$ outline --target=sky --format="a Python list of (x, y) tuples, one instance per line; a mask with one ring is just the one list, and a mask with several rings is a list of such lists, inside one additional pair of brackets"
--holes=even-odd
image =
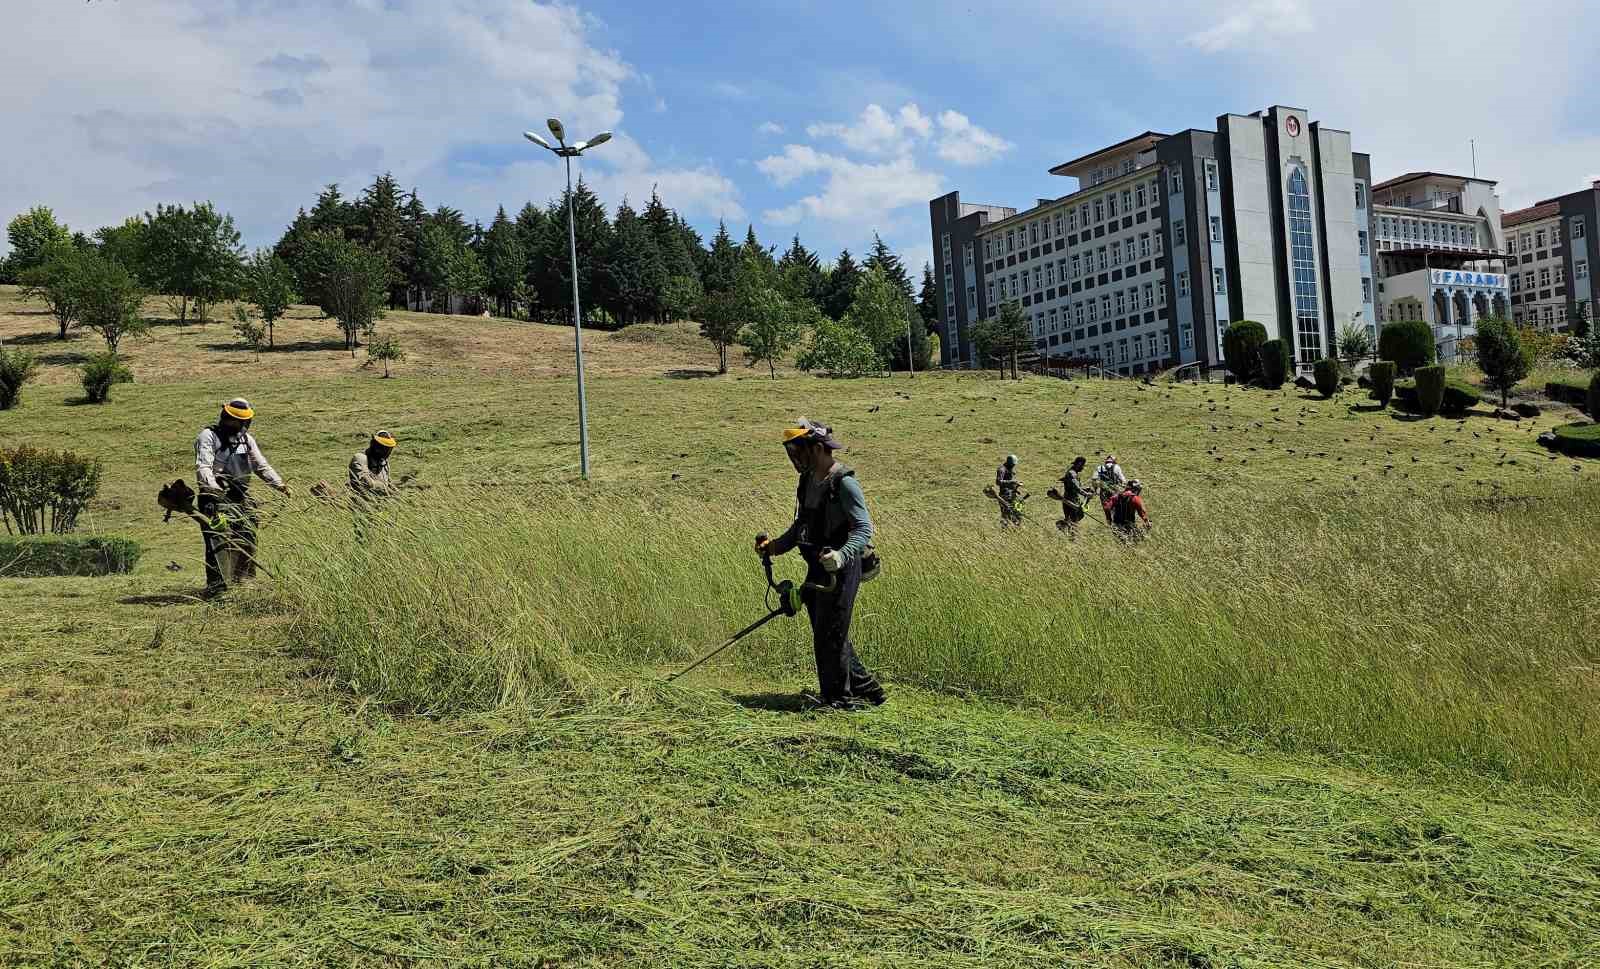
[(1217, 115), (1289, 104), (1352, 134), (1379, 179), (1415, 169), (1470, 173), (1475, 138), (1479, 173), (1498, 180), (1506, 209), (1583, 188), (1600, 176), (1600, 60), (1581, 25), (1593, 19), (1579, 0), (1528, 0), (1515, 8), (1473, 0), (1156, 0), (1141, 4), (1016, 0), (998, 9), (953, 0), (646, 4), (613, 0), (574, 4), (500, 0), (0, 0), (8, 37), (0, 82), (0, 220), (40, 203), (86, 233), (164, 203), (210, 200), (234, 216), (248, 246), (270, 245), (324, 184), (337, 181), (349, 196), (387, 170), (431, 207), (447, 203), (480, 220), (556, 196), (565, 182), (559, 161), (520, 136), (559, 116), (573, 139), (609, 129), (616, 137), (579, 161), (580, 173), (608, 205), (646, 202), (653, 187), (709, 239), (721, 219), (741, 239), (746, 225), (781, 250), (795, 233), (830, 262), (843, 247), (859, 254), (878, 232), (915, 269), (933, 257), (926, 203), (944, 193), (1021, 208), (1076, 188), (1048, 167), (1141, 132), (1214, 127)]

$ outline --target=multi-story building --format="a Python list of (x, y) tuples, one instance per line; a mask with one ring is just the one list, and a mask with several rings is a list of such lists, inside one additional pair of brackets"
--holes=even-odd
[(1378, 322), (1420, 318), (1431, 325), (1442, 358), (1454, 360), (1456, 343), (1474, 333), (1476, 321), (1486, 316), (1509, 317), (1511, 292), (1505, 266), (1502, 220), (1494, 181), (1473, 177), (1416, 171), (1373, 186), (1371, 214), (1378, 281)]
[(1578, 317), (1595, 320), (1597, 308), (1591, 270), (1600, 255), (1593, 229), (1600, 218), (1600, 180), (1590, 189), (1548, 200), (1504, 216), (1512, 321), (1557, 331), (1567, 330)]
[[(1099, 363), (1130, 376), (1190, 362), (1223, 363), (1222, 333), (1232, 320), (1255, 319), (1289, 344), (1302, 367), (1333, 351), (1340, 327), (1352, 324), (1376, 327), (1381, 309), (1378, 275), (1408, 276), (1413, 254), (1423, 269), (1465, 269), (1483, 246), (1499, 245), (1499, 212), (1490, 183), (1471, 179), (1472, 192), (1457, 188), (1458, 208), (1471, 204), (1483, 209), (1482, 220), (1438, 206), (1437, 216), (1398, 202), (1405, 193), (1372, 194), (1369, 157), (1352, 151), (1350, 133), (1313, 123), (1303, 109), (1276, 107), (1252, 115), (1221, 115), (1215, 131), (1193, 129), (1173, 135), (1148, 132), (1049, 169), (1052, 174), (1077, 179), (1077, 189), (1023, 211), (963, 203), (955, 192), (930, 202), (934, 249), (944, 253), (942, 362), (949, 367), (975, 364), (970, 327), (1014, 299), (1028, 318), (1039, 354)], [(1400, 233), (1386, 250), (1374, 242), (1379, 224)], [(1462, 279), (1437, 284), (1455, 291), (1489, 283)], [(1399, 222), (1381, 223), (1378, 202), (1388, 203)], [(1462, 255), (1436, 259), (1433, 249), (1449, 244)], [(1422, 233), (1417, 245), (1400, 246), (1407, 232)], [(1429, 183), (1411, 189), (1426, 200), (1435, 186)], [(1451, 225), (1434, 238), (1434, 222)]]

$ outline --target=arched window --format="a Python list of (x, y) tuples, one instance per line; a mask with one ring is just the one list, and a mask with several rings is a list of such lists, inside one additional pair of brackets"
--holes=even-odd
[(1300, 363), (1310, 363), (1322, 357), (1322, 339), (1310, 191), (1304, 169), (1297, 165), (1291, 169), (1288, 184), (1288, 215), (1291, 255), (1292, 287)]

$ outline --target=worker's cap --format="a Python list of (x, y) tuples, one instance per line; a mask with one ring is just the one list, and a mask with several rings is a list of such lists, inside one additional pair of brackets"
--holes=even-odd
[(384, 430), (380, 430), (373, 433), (371, 440), (374, 443), (384, 447), (392, 449), (396, 447), (397, 443), (396, 439), (392, 433)]
[(254, 415), (253, 409), (247, 400), (242, 398), (235, 398), (225, 403), (222, 408), (224, 413), (238, 420), (245, 421), (252, 420)]
[(1018, 460), (1015, 454), (1009, 454), (1005, 459), (1005, 465), (1010, 466), (1016, 466)]
[(832, 428), (801, 416), (792, 427), (786, 428), (783, 434), (783, 443), (787, 445), (793, 443), (819, 443), (831, 450), (843, 449), (843, 445), (832, 436)]
[(1128, 489), (1136, 494), (1142, 492), (1142, 483), (1137, 479), (1133, 479), (1127, 484)]

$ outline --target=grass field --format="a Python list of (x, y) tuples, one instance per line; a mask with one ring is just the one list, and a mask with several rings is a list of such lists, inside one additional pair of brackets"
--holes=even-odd
[[(0, 414), (0, 444), (44, 443), (102, 454), (107, 477), (85, 529), (140, 539), (148, 551), (130, 577), (0, 580), (9, 623), (0, 638), (0, 965), (633, 965), (1581, 966), (1600, 962), (1600, 752), (1593, 542), (1600, 516), (1596, 465), (1550, 459), (1533, 437), (1576, 416), (1559, 406), (1534, 422), (1411, 420), (1354, 401), (1225, 389), (944, 375), (838, 382), (744, 371), (714, 379), (711, 348), (672, 330), (588, 338), (595, 477), (579, 486), (568, 331), (485, 320), (394, 314), (388, 324), (417, 354), (388, 381), (329, 346), (336, 328), (302, 310), (279, 336), (299, 348), (251, 360), (222, 325), (159, 328), (108, 407), (77, 406), (69, 356), (93, 345), (49, 343), (51, 324), (0, 289), (0, 334), (52, 357), (20, 409)], [(800, 623), (779, 626), (671, 688), (660, 678), (763, 610), (750, 536), (785, 524), (793, 483), (774, 431), (800, 412), (836, 424), (877, 516), (888, 574), (864, 593), (858, 640), (894, 693), (890, 706), (855, 718), (801, 712), (795, 695), (812, 681)], [(375, 425), (401, 435), (395, 466), (434, 486), (358, 545), (349, 523), (311, 499), (271, 500), (265, 550), (282, 579), (220, 604), (198, 605), (199, 545), (192, 525), (162, 525), (152, 495), (162, 480), (192, 474), (192, 435), (234, 393), (253, 399), (263, 448), (295, 485), (333, 479)], [(1124, 549), (1091, 522), (1076, 544), (1057, 534), (1043, 490), (1069, 458), (1112, 451), (1150, 487), (1153, 539)], [(1005, 533), (979, 492), (1006, 451), (1021, 456), (1035, 522)]]

